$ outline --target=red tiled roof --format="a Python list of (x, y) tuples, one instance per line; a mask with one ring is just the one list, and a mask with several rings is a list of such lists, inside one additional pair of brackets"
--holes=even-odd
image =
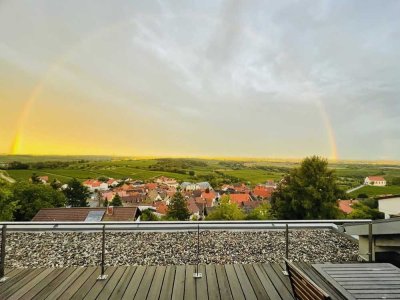
[(271, 196), (274, 189), (272, 188), (267, 188), (266, 186), (258, 185), (260, 186), (256, 186), (253, 190), (253, 194), (256, 196), (262, 197), (263, 198), (267, 198)]
[(153, 190), (157, 188), (158, 186), (158, 184), (156, 183), (148, 183), (144, 185), (146, 186), (145, 187), (150, 190)]
[[(89, 208), (91, 207), (84, 208), (78, 207), (76, 208), (45, 208), (40, 210), (34, 217), (32, 221), (49, 222), (53, 221), (58, 222), (66, 221), (75, 222), (73, 221), (81, 222), (85, 221), (87, 216), (90, 211), (102, 211), (106, 212), (106, 208)], [(113, 214), (111, 215), (104, 214), (102, 221), (134, 221), (137, 213), (137, 207), (113, 207)]]
[(249, 194), (245, 193), (241, 193), (243, 194), (231, 194), (229, 195), (231, 204), (232, 203), (241, 204), (242, 202), (246, 202), (251, 200)]
[(153, 202), (153, 206), (156, 207), (156, 212), (162, 214), (166, 214), (168, 210), (168, 208), (167, 204), (161, 201), (155, 201), (157, 202)]
[(189, 199), (187, 202), (187, 206), (190, 213), (191, 214), (198, 213), (200, 211), (198, 206), (197, 206), (195, 201), (193, 200), (195, 199)]
[(371, 181), (385, 181), (384, 177), (380, 176), (368, 176), (367, 178)]
[(347, 214), (351, 213), (353, 210), (352, 205), (358, 202), (358, 200), (340, 200), (338, 201), (339, 207), (339, 209), (343, 212)]

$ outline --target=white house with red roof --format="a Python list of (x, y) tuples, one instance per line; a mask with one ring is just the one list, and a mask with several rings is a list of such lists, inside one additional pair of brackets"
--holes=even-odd
[(89, 189), (90, 192), (99, 191), (105, 191), (109, 189), (109, 187), (107, 183), (106, 182), (102, 182), (94, 179), (91, 179), (84, 181), (83, 184), (85, 186)]
[(367, 177), (366, 177), (364, 181), (364, 185), (377, 186), (386, 186), (387, 183), (383, 176), (369, 176)]
[(109, 178), (109, 180), (107, 182), (108, 185), (114, 187), (118, 185), (119, 183), (119, 181), (112, 178)]

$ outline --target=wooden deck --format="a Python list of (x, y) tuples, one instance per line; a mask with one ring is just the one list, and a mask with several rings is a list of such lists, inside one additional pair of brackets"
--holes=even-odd
[[(293, 298), (288, 277), (283, 275), (283, 265), (277, 264), (253, 264), (251, 265), (200, 265), (199, 270), (204, 276), (199, 279), (194, 279), (193, 275), (196, 267), (192, 265), (168, 266), (150, 266), (108, 267), (105, 272), (109, 277), (103, 281), (98, 281), (97, 278), (100, 273), (100, 267), (87, 267), (56, 269), (15, 269), (7, 270), (6, 276), (9, 277), (4, 283), (0, 283), (0, 299), (190, 299), (276, 299), (289, 300)], [(297, 265), (320, 286), (324, 289), (335, 299), (343, 299), (337, 291), (325, 281), (311, 265), (299, 262)]]

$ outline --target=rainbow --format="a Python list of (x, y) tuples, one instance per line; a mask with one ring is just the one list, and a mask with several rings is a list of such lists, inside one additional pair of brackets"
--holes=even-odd
[[(47, 83), (51, 79), (51, 75), (58, 69), (62, 67), (66, 61), (82, 47), (99, 38), (118, 30), (122, 27), (133, 23), (135, 20), (129, 19), (130, 20), (115, 23), (110, 26), (101, 28), (90, 35), (85, 39), (73, 46), (66, 52), (57, 59), (55, 61), (48, 69), (37, 84), (32, 90), (22, 109), (17, 121), (16, 132), (11, 145), (10, 153), (15, 155), (18, 154), (23, 154), (23, 143), (24, 129), (31, 110), (37, 102)], [(322, 101), (318, 95), (316, 87), (312, 85), (310, 86), (310, 90), (314, 95), (315, 104), (320, 112), (327, 134), (331, 150), (330, 159), (335, 161), (339, 160), (338, 149), (334, 129), (328, 114)], [(260, 36), (252, 31), (246, 29), (246, 33), (254, 39), (260, 40)]]

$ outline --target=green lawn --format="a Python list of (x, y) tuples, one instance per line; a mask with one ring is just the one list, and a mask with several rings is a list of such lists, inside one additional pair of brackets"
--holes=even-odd
[(237, 177), (250, 182), (253, 184), (257, 184), (266, 182), (267, 180), (271, 179), (276, 181), (281, 179), (283, 175), (283, 173), (279, 173), (266, 171), (262, 170), (246, 169), (242, 169), (244, 170), (223, 170), (222, 172), (228, 175)]
[(370, 186), (366, 186), (362, 188), (355, 191), (351, 193), (350, 194), (351, 197), (356, 197), (360, 194), (364, 193), (371, 197), (382, 195), (393, 194), (400, 194), (400, 186), (390, 186), (380, 187)]

